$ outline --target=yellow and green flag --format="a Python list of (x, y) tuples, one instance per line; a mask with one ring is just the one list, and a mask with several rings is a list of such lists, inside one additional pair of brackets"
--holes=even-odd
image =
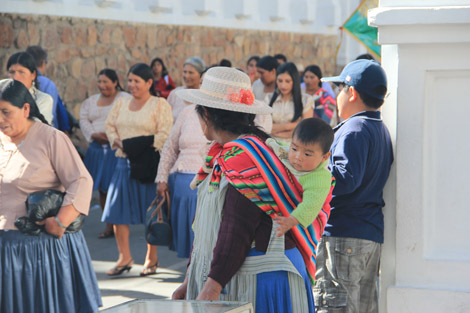
[(374, 8), (378, 6), (378, 0), (362, 0), (358, 7), (345, 22), (342, 27), (346, 31), (365, 46), (369, 52), (379, 59), (380, 59), (381, 55), (381, 50), (380, 46), (377, 41), (377, 28), (369, 26), (367, 16), (368, 10)]

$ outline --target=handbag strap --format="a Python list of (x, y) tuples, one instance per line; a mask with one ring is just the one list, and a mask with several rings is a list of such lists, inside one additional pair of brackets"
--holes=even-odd
[(170, 202), (171, 202), (169, 193), (167, 192), (166, 191), (164, 196), (160, 198), (157, 196), (152, 202), (148, 209), (149, 210), (155, 205), (157, 206), (156, 207), (151, 216), (151, 220), (152, 219), (154, 218), (157, 213), (158, 215), (158, 219), (159, 221), (163, 220), (162, 209), (161, 209), (165, 202), (167, 203), (167, 216), (169, 221), (170, 219)]

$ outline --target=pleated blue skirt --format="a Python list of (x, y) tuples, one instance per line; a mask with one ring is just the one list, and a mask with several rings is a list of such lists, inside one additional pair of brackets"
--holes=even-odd
[(110, 183), (107, 195), (106, 203), (102, 217), (103, 222), (121, 225), (136, 224), (144, 224), (145, 220), (146, 211), (156, 196), (156, 183), (144, 184), (137, 180), (130, 177), (130, 166), (127, 158), (118, 158), (116, 168)]
[(98, 144), (98, 143), (93, 141), (90, 144), (84, 159), (84, 163), (91, 175), (94, 181), (93, 190), (99, 190), (103, 192), (107, 192), (110, 183), (116, 167), (117, 159), (115, 155), (115, 151), (111, 149), (109, 143), (105, 145)]
[[(275, 271), (257, 274), (256, 312), (270, 312), (297, 313), (292, 311), (292, 304), (290, 296), (290, 291), (288, 279), (288, 275), (286, 271)], [(315, 307), (311, 284), (308, 275), (301, 253), (296, 247), (285, 251), (285, 254), (289, 259), (304, 279), (306, 296), (308, 300), (309, 310), (308, 312), (315, 313)], [(265, 254), (258, 251), (253, 248), (249, 252), (248, 256), (263, 255)]]
[(171, 223), (173, 235), (173, 241), (169, 249), (176, 251), (179, 258), (188, 258), (190, 254), (194, 237), (192, 226), (197, 204), (197, 190), (192, 190), (189, 186), (195, 174), (179, 173), (174, 173), (170, 175), (168, 182), (170, 191), (171, 203)]
[(16, 230), (9, 231), (0, 231), (0, 312), (6, 312), (25, 313), (29, 312), (40, 313), (89, 313), (98, 311), (98, 307), (102, 305), (100, 293), (85, 239), (81, 231), (71, 234), (65, 234), (61, 239), (57, 239), (45, 233), (39, 236), (27, 236)]

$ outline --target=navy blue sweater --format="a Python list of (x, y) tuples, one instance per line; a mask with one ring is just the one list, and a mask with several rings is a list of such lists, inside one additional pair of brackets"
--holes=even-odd
[(393, 158), (392, 144), (388, 130), (380, 118), (380, 112), (370, 111), (365, 111), (354, 115), (335, 128), (335, 138), (331, 150), (330, 165), (331, 171), (336, 180), (336, 185), (334, 189), (331, 204), (331, 214), (325, 229), (324, 235), (329, 236), (365, 239), (380, 243), (384, 241), (383, 230), (384, 226), (382, 209), (385, 204), (383, 200), (383, 188), (388, 178)]

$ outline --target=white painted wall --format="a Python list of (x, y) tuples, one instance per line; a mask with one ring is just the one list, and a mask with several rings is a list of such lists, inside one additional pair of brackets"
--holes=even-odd
[[(316, 0), (169, 0), (22, 0), (0, 0), (0, 12), (78, 17), (87, 18), (174, 25), (195, 25), (244, 29), (252, 29), (306, 33), (314, 33), (340, 36), (339, 28), (359, 4), (361, 0), (334, 0), (328, 1)], [(343, 37), (343, 42), (338, 57), (338, 65), (344, 65), (354, 59), (358, 55), (366, 52), (365, 48), (345, 33)]]
[(418, 312), (470, 312), (470, 212), (469, 208), (470, 200), (469, 184), (470, 168), (466, 165), (470, 150), (466, 120), (470, 113), (470, 33), (470, 1), (429, 1), (407, 0), (403, 1), (381, 1), (380, 7), (369, 13), (369, 22), (379, 28), (379, 41), (383, 46), (382, 63), (388, 74), (390, 95), (384, 106), (384, 118), (392, 133), (395, 147), (395, 163), (385, 191), (385, 242), (382, 257), (381, 312), (399, 313)]

